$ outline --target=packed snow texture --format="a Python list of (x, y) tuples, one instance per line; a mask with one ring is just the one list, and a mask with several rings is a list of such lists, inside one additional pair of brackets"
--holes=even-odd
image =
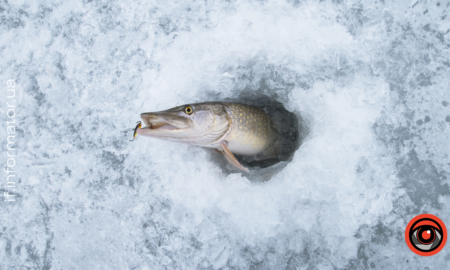
[[(450, 1), (238, 1), (106, 1), (17, 0), (0, 2), (0, 80), (2, 87), (1, 116), (6, 120), (7, 79), (16, 81), (16, 202), (0, 201), (0, 269), (395, 269), (443, 269), (450, 264), (450, 244), (434, 257), (421, 257), (410, 251), (404, 241), (404, 230), (410, 219), (421, 213), (435, 214), (450, 227), (450, 193), (448, 176), (450, 171), (450, 32)], [(236, 171), (226, 171), (220, 157), (203, 148), (140, 137), (131, 143), (132, 129), (142, 112), (162, 110), (187, 103), (229, 99), (250, 92), (257, 92), (284, 104), (286, 109), (302, 117), (308, 125), (308, 134), (290, 161), (280, 169), (276, 165), (264, 169), (269, 181), (255, 181)], [(2, 140), (0, 162), (7, 168), (6, 123), (0, 130)], [(6, 173), (2, 172), (1, 194), (5, 193)]]

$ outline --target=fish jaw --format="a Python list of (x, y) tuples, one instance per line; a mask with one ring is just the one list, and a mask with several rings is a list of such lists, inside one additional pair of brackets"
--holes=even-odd
[(136, 129), (138, 134), (144, 136), (169, 140), (176, 141), (183, 138), (192, 136), (194, 133), (190, 127), (189, 119), (179, 115), (175, 112), (157, 112), (153, 113), (142, 113), (141, 118), (146, 127)]

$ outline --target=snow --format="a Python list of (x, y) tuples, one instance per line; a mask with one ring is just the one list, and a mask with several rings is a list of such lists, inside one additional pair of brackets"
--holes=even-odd
[[(398, 1), (394, 3), (359, 1), (191, 1), (125, 1), (114, 3), (95, 1), (12, 1), (0, 4), (3, 23), (0, 27), (0, 79), (3, 91), (0, 113), (7, 121), (8, 80), (15, 80), (16, 171), (15, 202), (0, 201), (0, 269), (374, 269), (445, 268), (450, 258), (448, 248), (429, 258), (416, 255), (405, 244), (404, 231), (409, 220), (418, 214), (431, 213), (450, 225), (449, 199), (450, 145), (450, 77), (450, 20), (447, 16), (450, 2)], [(188, 103), (230, 99), (252, 94), (269, 96), (304, 120), (308, 130), (302, 144), (289, 162), (284, 162), (248, 175), (228, 169), (223, 157), (207, 149), (142, 137), (130, 143), (134, 126), (141, 112), (162, 110)], [(0, 135), (3, 141), (0, 163), (7, 167), (7, 126), (4, 122)], [(1, 193), (14, 191), (5, 186), (7, 173), (3, 172)]]

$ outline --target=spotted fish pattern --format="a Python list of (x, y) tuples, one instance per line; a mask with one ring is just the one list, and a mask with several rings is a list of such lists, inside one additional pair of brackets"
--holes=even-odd
[[(231, 130), (226, 139), (228, 141), (239, 146), (235, 147), (231, 146), (236, 154), (256, 154), (262, 151), (274, 140), (275, 136), (274, 131), (271, 126), (271, 121), (268, 115), (262, 110), (256, 107), (248, 105), (236, 103), (225, 103), (224, 105), (228, 108), (228, 112), (232, 120), (232, 125)], [(249, 148), (253, 149), (252, 153), (249, 153)], [(242, 150), (238, 149), (240, 145)]]

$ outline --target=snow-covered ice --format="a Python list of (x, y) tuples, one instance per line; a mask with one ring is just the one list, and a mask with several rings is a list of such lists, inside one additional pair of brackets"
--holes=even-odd
[[(8, 80), (15, 80), (15, 202), (0, 201), (0, 269), (444, 269), (450, 262), (449, 246), (433, 257), (420, 257), (409, 250), (404, 239), (404, 231), (410, 219), (421, 213), (435, 214), (450, 227), (450, 191), (449, 187), (450, 157), (450, 1), (444, 1), (186, 1), (102, 1), (21, 0), (0, 2), (0, 79), (2, 93), (0, 107), (3, 122), (7, 120)], [(288, 110), (302, 117), (308, 125), (308, 134), (290, 162), (264, 169), (265, 182), (228, 169), (219, 155), (207, 149), (141, 137), (131, 143), (132, 129), (142, 112), (161, 110), (188, 103), (228, 99), (250, 93), (262, 94), (282, 103)], [(7, 167), (7, 123), (2, 123), (0, 165)], [(13, 192), (7, 185), (6, 173), (2, 172), (0, 193)]]

